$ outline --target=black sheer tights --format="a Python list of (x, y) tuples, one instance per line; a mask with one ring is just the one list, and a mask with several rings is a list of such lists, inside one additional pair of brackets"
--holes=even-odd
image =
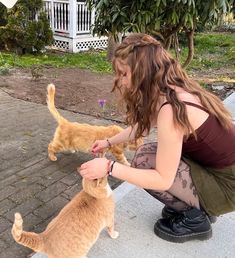
[[(199, 200), (197, 193), (190, 174), (190, 168), (185, 162), (181, 160), (174, 180), (173, 184), (169, 190), (164, 192), (152, 190), (144, 189), (151, 195), (167, 206), (172, 208), (178, 211), (187, 210), (193, 207), (200, 209)], [(157, 143), (147, 143), (140, 147), (137, 151), (131, 165), (132, 167), (144, 169), (144, 168), (149, 169), (154, 169), (156, 162), (156, 157)]]

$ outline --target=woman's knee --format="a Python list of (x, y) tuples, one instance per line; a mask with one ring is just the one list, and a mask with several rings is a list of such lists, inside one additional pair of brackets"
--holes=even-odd
[(131, 166), (137, 168), (142, 168), (149, 169), (153, 168), (153, 170), (156, 166), (156, 159), (157, 143), (155, 142), (153, 143), (147, 143), (143, 145), (140, 146), (137, 150), (132, 161)]

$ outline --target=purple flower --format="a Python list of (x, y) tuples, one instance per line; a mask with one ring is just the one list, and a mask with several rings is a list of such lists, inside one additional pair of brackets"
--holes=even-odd
[(105, 103), (106, 105), (106, 100), (104, 99), (99, 99), (98, 102), (101, 108), (104, 109)]

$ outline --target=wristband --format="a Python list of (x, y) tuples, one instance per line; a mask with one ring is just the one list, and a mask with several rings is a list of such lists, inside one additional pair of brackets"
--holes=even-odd
[(112, 176), (112, 172), (114, 164), (116, 161), (113, 161), (113, 162), (108, 170), (107, 174), (110, 176)]
[(109, 140), (110, 139), (106, 139), (106, 140), (108, 144), (109, 148), (113, 147), (112, 146)]

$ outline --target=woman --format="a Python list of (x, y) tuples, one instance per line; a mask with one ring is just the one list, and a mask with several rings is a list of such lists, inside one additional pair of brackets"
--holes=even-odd
[(132, 34), (126, 38), (116, 50), (113, 62), (113, 66), (116, 74), (113, 90), (119, 90), (126, 106), (126, 120), (129, 126), (122, 132), (106, 140), (96, 141), (92, 147), (93, 153), (97, 153), (111, 145), (116, 144), (140, 137), (149, 133), (151, 128), (157, 127), (156, 143), (146, 144), (139, 148), (130, 167), (102, 158), (96, 158), (83, 164), (80, 169), (80, 174), (84, 177), (90, 179), (100, 178), (108, 173), (117, 178), (129, 182), (145, 189), (153, 196), (165, 204), (162, 213), (163, 218), (158, 220), (154, 227), (154, 232), (160, 237), (166, 240), (176, 242), (183, 242), (194, 239), (209, 239), (212, 234), (211, 223), (215, 220), (215, 216), (235, 210), (235, 127), (232, 123), (231, 115), (225, 108), (222, 102), (215, 96), (208, 92), (197, 83), (188, 77), (177, 62), (163, 48), (160, 43), (149, 35), (141, 34)]

